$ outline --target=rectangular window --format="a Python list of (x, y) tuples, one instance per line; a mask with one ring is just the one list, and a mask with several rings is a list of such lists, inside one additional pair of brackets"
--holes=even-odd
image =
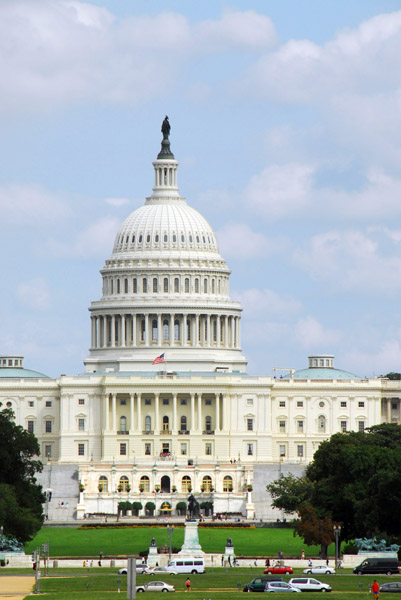
[(347, 402), (345, 401), (341, 401), (340, 406), (344, 408), (348, 407), (347, 406)]
[(163, 398), (162, 403), (164, 405), (169, 405), (169, 399), (167, 398)]
[(247, 429), (248, 431), (252, 431), (253, 429), (253, 419), (251, 418), (247, 418)]
[(365, 407), (365, 403), (363, 401), (359, 401), (361, 402), (358, 402), (358, 407), (363, 408)]
[(78, 456), (85, 456), (85, 444), (83, 443), (78, 443)]
[(365, 422), (363, 421), (358, 421), (358, 431), (360, 432), (364, 432), (365, 428)]
[(280, 402), (279, 400), (279, 405), (280, 407), (284, 407), (286, 406), (286, 402), (282, 400)]
[(281, 457), (285, 457), (286, 455), (286, 446), (283, 444), (282, 443), (279, 447), (280, 458)]
[(392, 405), (391, 405), (393, 410), (397, 410), (398, 408), (398, 404), (396, 403), (392, 403)]
[(27, 423), (27, 431), (30, 433), (34, 433), (34, 422), (33, 420), (29, 420)]
[(151, 399), (147, 398), (145, 400), (145, 405), (151, 405)]
[(29, 401), (29, 407), (34, 407), (34, 402), (33, 401)]
[(187, 400), (185, 399), (181, 399), (180, 404), (183, 405), (187, 405)]
[(211, 405), (212, 403), (211, 399), (205, 399), (205, 405)]
[(52, 454), (52, 446), (50, 445), (45, 445), (45, 457), (49, 459), (51, 458)]
[(45, 404), (46, 407), (51, 407), (52, 405), (52, 401), (48, 400), (47, 400)]
[(52, 431), (52, 421), (50, 420), (46, 420), (45, 423), (45, 432), (47, 433), (51, 433)]
[(82, 399), (82, 398), (78, 400), (78, 404), (81, 405), (85, 405), (85, 399)]
[(206, 443), (205, 446), (205, 455), (210, 456), (212, 455), (212, 444), (210, 443)]
[(181, 447), (180, 445), (181, 450), (181, 454), (182, 456), (186, 456), (187, 454), (187, 444), (185, 443), (181, 443)]
[(120, 456), (126, 456), (127, 454), (127, 444), (125, 443), (120, 443)]
[(248, 456), (252, 456), (254, 454), (253, 443), (248, 443), (247, 446), (247, 454)]
[(247, 404), (248, 406), (252, 406), (253, 404), (253, 399), (247, 399)]
[(297, 407), (300, 408), (304, 406), (304, 405), (303, 401), (297, 401)]
[(149, 456), (150, 454), (151, 456), (151, 443), (145, 443), (145, 455)]
[(280, 433), (285, 433), (286, 427), (286, 422), (282, 420), (280, 421), (279, 422), (279, 429)]
[(300, 458), (304, 457), (304, 446), (302, 445), (297, 445), (297, 456)]
[(127, 405), (127, 400), (125, 399), (120, 399), (120, 405), (125, 405), (123, 406)]
[(84, 431), (85, 429), (85, 419), (83, 418), (79, 418), (78, 421), (78, 430), (80, 431)]
[(342, 421), (341, 420), (340, 425), (341, 432), (346, 432), (347, 430), (347, 421)]
[(304, 424), (303, 420), (298, 420), (297, 423), (297, 432), (299, 433), (303, 433), (304, 429)]

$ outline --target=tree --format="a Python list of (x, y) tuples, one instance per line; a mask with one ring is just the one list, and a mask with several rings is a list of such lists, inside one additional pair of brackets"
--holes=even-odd
[(395, 372), (391, 372), (387, 374), (386, 373), (385, 377), (390, 380), (401, 380), (401, 373)]
[(40, 461), (36, 459), (40, 451), (38, 442), (35, 436), (14, 423), (14, 413), (9, 409), (5, 409), (0, 412), (0, 522), (3, 526), (5, 535), (15, 536), (18, 540), (24, 543), (32, 538), (44, 523), (43, 504), (45, 500), (41, 486), (36, 483), (35, 474), (43, 469)]
[(284, 511), (286, 513), (296, 513), (304, 502), (309, 502), (311, 498), (313, 489), (313, 484), (305, 477), (296, 477), (291, 473), (285, 475), (281, 473), (278, 480), (276, 480), (266, 486), (267, 490), (271, 495), (273, 499), (272, 506)]
[(327, 549), (329, 545), (333, 540), (333, 522), (330, 517), (318, 518), (315, 508), (308, 503), (304, 503), (300, 508), (299, 513), (300, 518), (295, 525), (296, 534), (303, 538), (305, 544), (310, 545), (320, 544), (321, 548), (321, 558), (327, 558)]

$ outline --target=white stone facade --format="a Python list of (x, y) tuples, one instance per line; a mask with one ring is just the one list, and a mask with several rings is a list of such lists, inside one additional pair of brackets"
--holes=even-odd
[[(164, 137), (164, 150), (154, 163), (155, 183), (152, 196), (124, 222), (116, 238), (113, 253), (102, 271), (103, 287), (101, 299), (91, 303), (91, 330), (90, 349), (85, 374), (51, 379), (23, 368), (22, 357), (0, 357), (0, 406), (13, 408), (17, 422), (38, 436), (43, 457), (53, 468), (53, 481), (58, 465), (76, 465), (76, 496), (73, 514), (78, 518), (91, 513), (116, 513), (119, 500), (154, 502), (158, 508), (167, 503), (173, 509), (193, 492), (199, 502), (213, 502), (214, 511), (254, 516), (255, 505), (264, 506), (264, 485), (250, 492), (255, 466), (306, 465), (321, 442), (337, 431), (360, 430), (380, 422), (400, 422), (401, 383), (378, 379), (365, 380), (334, 368), (333, 356), (310, 356), (309, 368), (281, 378), (248, 376), (241, 348), (241, 306), (229, 298), (229, 269), (219, 253), (212, 227), (178, 194), (177, 164)], [(153, 360), (164, 353), (165, 363), (153, 365)], [(51, 488), (51, 470), (47, 469), (47, 487)], [(260, 508), (257, 516), (274, 517)], [(49, 510), (49, 518), (58, 518), (57, 511)], [(59, 507), (65, 505), (54, 490)]]

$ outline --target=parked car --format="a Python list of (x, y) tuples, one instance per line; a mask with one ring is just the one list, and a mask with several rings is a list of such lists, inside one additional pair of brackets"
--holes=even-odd
[(289, 583), (294, 586), (299, 588), (301, 591), (310, 592), (317, 591), (326, 592), (330, 592), (333, 590), (329, 584), (323, 583), (313, 578), (299, 577), (294, 578), (290, 579)]
[(287, 566), (275, 565), (277, 566), (272, 566), (265, 569), (264, 573), (267, 574), (293, 574), (293, 570), (291, 566)]
[(267, 582), (265, 588), (265, 592), (282, 592), (286, 593), (293, 592), (300, 592), (302, 591), (298, 588), (288, 583), (284, 582)]
[(398, 562), (398, 558), (392, 557), (387, 558), (369, 558), (365, 559), (362, 563), (353, 569), (353, 573), (358, 575), (369, 574), (385, 574), (389, 575), (394, 574), (399, 574), (400, 568)]
[(283, 578), (279, 576), (275, 576), (271, 575), (273, 576), (257, 577), (250, 582), (244, 585), (243, 592), (265, 592), (265, 587), (267, 582), (276, 581), (283, 581)]
[(393, 581), (388, 583), (380, 584), (380, 592), (382, 592), (401, 593), (401, 582), (397, 582)]
[(148, 574), (151, 575), (160, 575), (158, 576), (165, 575), (177, 575), (177, 571), (175, 571), (170, 568), (158, 566), (156, 566), (150, 569), (149, 568)]
[(325, 565), (317, 565), (313, 567), (309, 567), (303, 570), (304, 575), (305, 574), (311, 574), (320, 575), (324, 574), (328, 575), (331, 574), (335, 574), (335, 569), (332, 567)]
[(149, 592), (175, 592), (175, 587), (162, 581), (150, 581), (150, 582), (142, 585), (136, 586), (136, 593)]
[[(150, 573), (151, 569), (147, 564), (143, 563), (141, 564), (136, 564), (136, 574), (145, 574)], [(124, 568), (119, 569), (118, 574), (127, 574), (127, 567), (122, 567)]]

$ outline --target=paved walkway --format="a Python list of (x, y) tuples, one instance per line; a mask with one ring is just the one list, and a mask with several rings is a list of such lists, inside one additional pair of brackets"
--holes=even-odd
[(35, 577), (31, 576), (14, 576), (2, 575), (0, 578), (0, 600), (22, 600), (24, 597), (32, 592), (35, 581)]

